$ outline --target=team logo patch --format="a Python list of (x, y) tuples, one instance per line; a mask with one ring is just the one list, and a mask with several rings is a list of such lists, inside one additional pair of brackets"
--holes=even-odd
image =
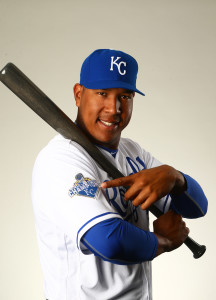
[(69, 189), (69, 196), (72, 197), (76, 195), (81, 196), (89, 197), (91, 198), (95, 198), (98, 190), (99, 189), (99, 185), (96, 181), (85, 177), (80, 173), (75, 176), (76, 181), (71, 189)]

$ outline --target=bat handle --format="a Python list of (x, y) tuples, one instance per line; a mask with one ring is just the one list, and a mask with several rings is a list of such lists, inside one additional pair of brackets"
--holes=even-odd
[[(193, 254), (193, 257), (196, 259), (200, 258), (205, 252), (206, 251), (206, 247), (205, 245), (201, 245), (196, 242), (191, 238), (188, 236), (184, 242), (185, 245), (190, 249)], [(158, 218), (159, 217), (163, 214), (155, 205), (152, 205), (149, 209), (149, 210), (152, 214)]]

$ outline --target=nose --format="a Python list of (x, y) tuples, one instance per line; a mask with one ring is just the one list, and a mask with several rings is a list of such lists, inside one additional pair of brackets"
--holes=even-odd
[(121, 111), (121, 103), (118, 97), (111, 96), (107, 98), (105, 102), (105, 111), (111, 114), (119, 114)]

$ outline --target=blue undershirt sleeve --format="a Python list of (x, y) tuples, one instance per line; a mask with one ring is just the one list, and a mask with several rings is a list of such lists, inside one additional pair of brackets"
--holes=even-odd
[(154, 259), (158, 246), (158, 241), (156, 236), (151, 232), (145, 231), (133, 225), (128, 222), (118, 218), (112, 218), (101, 222), (97, 224), (88, 230), (84, 235), (80, 241), (95, 255), (106, 261), (117, 264), (124, 265), (135, 264)]
[(170, 208), (180, 214), (185, 218), (198, 218), (203, 216), (206, 214), (208, 206), (208, 202), (206, 197), (202, 189), (198, 183), (198, 182), (188, 175), (182, 173), (185, 178), (187, 184), (187, 188), (186, 192), (185, 192), (180, 195), (171, 195), (172, 200)]

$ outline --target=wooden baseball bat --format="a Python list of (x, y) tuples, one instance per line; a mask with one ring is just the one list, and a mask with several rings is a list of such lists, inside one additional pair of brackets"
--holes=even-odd
[[(5, 86), (6, 86), (15, 94), (38, 115), (54, 129), (59, 133), (66, 138), (74, 141), (81, 145), (98, 164), (105, 171), (114, 179), (124, 176), (102, 153), (73, 122), (61, 109), (38, 88), (31, 80), (12, 63), (8, 63), (0, 72), (0, 79)], [(194, 258), (199, 258), (206, 252), (206, 246), (197, 243), (188, 236), (184, 243), (192, 251)], [(148, 209), (157, 217), (163, 214), (154, 204)]]

